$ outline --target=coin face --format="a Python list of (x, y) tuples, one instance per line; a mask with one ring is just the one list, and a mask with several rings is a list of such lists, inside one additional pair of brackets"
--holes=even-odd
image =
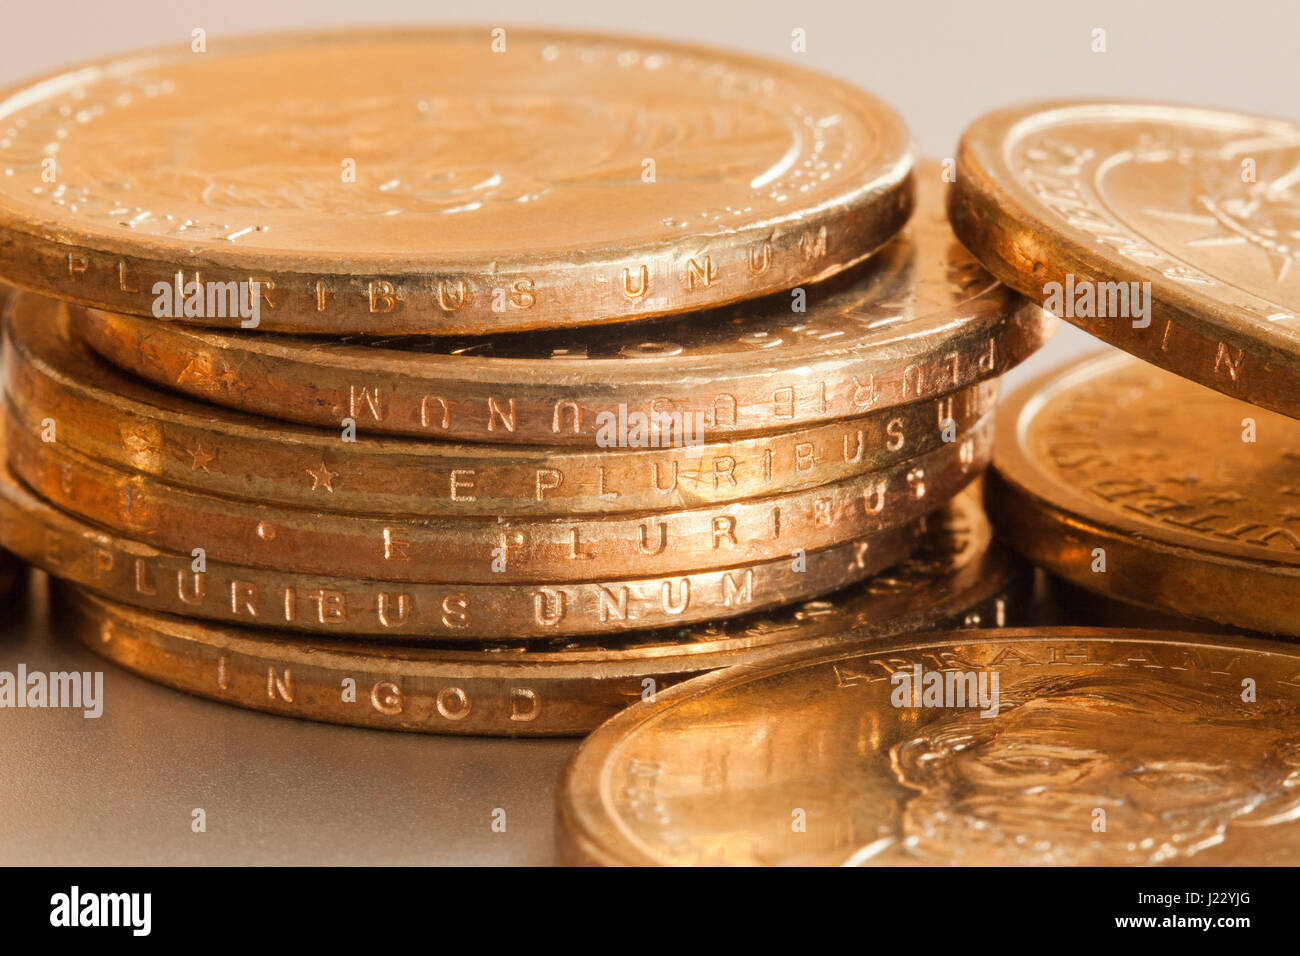
[(1300, 412), (1300, 126), (1278, 120), (1174, 106), (1087, 102), (1043, 104), (995, 112), (974, 123), (963, 137), (949, 209), (957, 235), (995, 275), (1090, 332), (1156, 364), (1224, 392), (1297, 417)]
[[(912, 156), (905, 128), (889, 107), (848, 85), (779, 63), (712, 50), (609, 36), (462, 28), (375, 30), (223, 41), (200, 55), (182, 47), (82, 66), (0, 94), (0, 162), (10, 173), (0, 181), (0, 269), (8, 277), (75, 300), (148, 316), (179, 272), (181, 299), (187, 282), (258, 282), (259, 328), (291, 331), (482, 332), (596, 322), (704, 308), (824, 278), (867, 256), (901, 227), (910, 213)], [(169, 317), (209, 325), (236, 325), (239, 319), (184, 310)]]
[(1085, 360), (1030, 384), (1010, 398), (1003, 411), (1012, 418), (995, 442), (996, 477), (989, 484), (989, 504), (1008, 542), (1040, 564), (1083, 587), (1151, 608), (1269, 633), (1300, 634), (1297, 600), (1300, 596), (1300, 422), (1225, 396), (1120, 353)]
[(999, 376), (1041, 346), (1057, 324), (1042, 308), (996, 282), (954, 238), (943, 213), (939, 166), (924, 162), (918, 181), (918, 213), (903, 234), (860, 268), (813, 286), (735, 307), (659, 321), (468, 338), (390, 338), (342, 343), (321, 337), (259, 336), (212, 331), (98, 310), (72, 310), (70, 318), (90, 346), (123, 368), (166, 387), (218, 404), (336, 429), (349, 418), (359, 431), (501, 443), (593, 445), (600, 441), (601, 423), (635, 414), (674, 414), (698, 423), (709, 440), (850, 418), (931, 398)]
[[(1291, 644), (1168, 632), (1079, 628), (938, 633), (890, 642), (864, 642), (759, 667), (724, 671), (686, 682), (617, 716), (590, 736), (570, 765), (560, 795), (562, 842), (572, 860), (612, 864), (1013, 865), (1294, 864), (1300, 854), (1296, 776), (1300, 699), (1295, 680), (1300, 652)], [(1258, 696), (1242, 694), (1247, 677)]]
[[(676, 628), (557, 641), (486, 641), (473, 648), (433, 640), (418, 647), (353, 639), (307, 639), (261, 629), (197, 621), (134, 609), (68, 586), (57, 606), (61, 627), (100, 654), (141, 675), (195, 694), (270, 712), (355, 725), (436, 733), (526, 736), (586, 733), (628, 705), (693, 675), (733, 664), (753, 664), (800, 649), (830, 647), (852, 637), (876, 637), (938, 626), (1001, 626), (1023, 601), (1028, 577), (1006, 550), (990, 545), (990, 529), (974, 497), (964, 494), (935, 516), (915, 556), (859, 585), (764, 613)], [(354, 700), (338, 692), (348, 678), (357, 689)]]

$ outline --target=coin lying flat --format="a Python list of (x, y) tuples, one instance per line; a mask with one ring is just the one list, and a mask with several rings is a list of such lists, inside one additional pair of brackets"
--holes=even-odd
[[(693, 310), (787, 288), (834, 274), (878, 248), (905, 223), (911, 208), (911, 148), (900, 118), (877, 99), (838, 81), (773, 61), (640, 39), (518, 30), (405, 28), (215, 41), (201, 56), (181, 46), (82, 66), (0, 93), (0, 165), (11, 171), (0, 184), (0, 275), (61, 297), (147, 316), (175, 300), (169, 319), (230, 327), (242, 321), (204, 296), (214, 283), (257, 283), (258, 328), (285, 331), (474, 333), (578, 324)], [(206, 308), (189, 305), (193, 281)]]
[(1160, 631), (1042, 628), (938, 633), (852, 644), (750, 668), (724, 670), (683, 683), (616, 716), (585, 741), (566, 772), (560, 795), (561, 842), (570, 861), (604, 864), (813, 865), (1162, 865), (1294, 864), (1300, 857), (1296, 770), (1300, 728), (1299, 651), (1293, 644)]
[(166, 552), (91, 524), (54, 507), (31, 492), (0, 465), (0, 545), (54, 576), (135, 607), (239, 624), (254, 624), (292, 631), (359, 637), (381, 635), (389, 640), (436, 639), (477, 643), (486, 638), (545, 638), (582, 634), (603, 634), (723, 618), (812, 598), (880, 572), (906, 558), (917, 548), (924, 522), (918, 522), (826, 549), (774, 560), (686, 574), (550, 583), (544, 585), (391, 583), (351, 577), (300, 573), (279, 568), (256, 568), (185, 552)]
[(943, 625), (1000, 625), (1022, 600), (1027, 577), (1005, 550), (990, 546), (989, 527), (973, 497), (963, 496), (937, 516), (916, 555), (882, 575), (814, 601), (729, 620), (597, 640), (569, 640), (547, 644), (497, 643), (476, 651), (449, 646), (415, 647), (341, 640), (301, 640), (268, 630), (206, 623), (135, 610), (70, 587), (58, 603), (65, 628), (93, 650), (139, 674), (186, 691), (264, 711), (354, 725), (425, 732), (542, 736), (586, 733), (625, 707), (692, 675), (738, 663), (755, 664), (798, 648), (824, 648), (854, 637), (861, 639)]
[(1300, 232), (1300, 126), (1278, 120), (1176, 106), (1123, 103), (1062, 102), (999, 110), (976, 121), (963, 136), (948, 208), (955, 233), (993, 274), (1086, 330), (1156, 365), (1250, 402), (1300, 418)]
[(30, 293), (20, 294), (6, 331), (4, 374), (13, 414), (30, 434), (53, 424), (60, 444), (102, 462), (212, 494), (301, 507), (396, 516), (440, 515), (601, 514), (671, 510), (781, 494), (871, 473), (941, 447), (945, 439), (962, 435), (995, 407), (998, 382), (986, 382), (945, 397), (806, 428), (721, 442), (706, 442), (703, 435), (665, 434), (662, 447), (604, 448), (459, 445), (410, 439), (344, 435), (223, 410), (157, 390), (113, 369), (68, 333), (66, 304)]
[(1233, 399), (1119, 353), (1082, 361), (1030, 384), (1010, 398), (1002, 412), (1010, 418), (995, 444), (995, 473), (986, 484), (990, 513), (1008, 543), (1035, 562), (1081, 587), (1146, 607), (1267, 633), (1300, 635), (1300, 422)]
[(926, 399), (937, 400), (963, 387), (996, 378), (1038, 348), (1055, 328), (1056, 319), (995, 281), (953, 237), (943, 213), (938, 167), (923, 163), (918, 181), (918, 213), (906, 232), (858, 270), (803, 290), (728, 309), (669, 320), (576, 330), (442, 340), (389, 339), (363, 345), (318, 338), (223, 333), (95, 310), (71, 316), (88, 343), (120, 367), (164, 386), (220, 405), (334, 429), (349, 418), (359, 431), (498, 443), (596, 444), (609, 423), (634, 415), (676, 414), (715, 440), (849, 418)]
[(935, 510), (979, 475), (991, 455), (993, 418), (986, 417), (958, 440), (875, 473), (792, 493), (701, 508), (627, 515), (497, 518), (483, 516), (404, 518), (312, 511), (219, 497), (173, 486), (140, 474), (110, 467), (23, 430), (7, 417), (4, 422), (9, 464), (16, 476), (56, 506), (99, 525), (168, 550), (187, 553), (199, 547), (208, 557), (248, 566), (395, 582), (481, 583), (554, 582), (646, 577), (714, 569), (799, 555), (899, 527)]

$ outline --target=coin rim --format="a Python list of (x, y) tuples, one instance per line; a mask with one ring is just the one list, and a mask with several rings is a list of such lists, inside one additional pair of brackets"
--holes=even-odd
[[(963, 132), (957, 152), (957, 174), (947, 196), (948, 217), (955, 234), (989, 272), (1036, 303), (1041, 302), (1043, 274), (1034, 274), (1045, 265), (1052, 275), (1072, 273), (1082, 279), (1113, 282), (1121, 270), (1120, 258), (1073, 236), (1058, 218), (1050, 216), (1009, 167), (1007, 153), (1025, 125), (1053, 114), (1093, 112), (1093, 121), (1117, 123), (1161, 112), (1169, 123), (1210, 117), (1236, 125), (1285, 125), (1300, 137), (1300, 126), (1278, 118), (1177, 104), (1122, 100), (1063, 99), (998, 109), (979, 118)], [(1192, 287), (1167, 280), (1162, 272), (1134, 260), (1125, 260), (1122, 269), (1151, 283), (1151, 328), (1169, 322), (1201, 337), (1207, 343), (1229, 343), (1261, 360), (1273, 376), (1284, 375), (1300, 391), (1300, 372), (1295, 359), (1295, 339), (1279, 336), (1273, 328), (1253, 316), (1241, 317), (1240, 300), (1267, 301), (1226, 279), (1208, 272), (1239, 301), (1217, 302), (1197, 296)], [(1277, 389), (1255, 387), (1253, 381), (1225, 381), (1205, 371), (1204, 363), (1171, 355), (1156, 343), (1154, 334), (1139, 341), (1121, 336), (1105, 336), (1093, 325), (1084, 325), (1067, 316), (1065, 320), (1145, 361), (1214, 389), (1293, 417), (1300, 417), (1300, 402), (1287, 403)], [(1153, 243), (1168, 258), (1182, 262), (1182, 257)]]
[[(57, 583), (87, 623), (103, 613), (99, 608), (146, 623), (149, 629), (211, 648), (235, 645), (235, 652), (262, 665), (331, 667), (378, 678), (383, 667), (393, 668), (387, 677), (397, 683), (412, 676), (422, 680), (455, 679), (480, 681), (515, 678), (536, 682), (588, 680), (594, 688), (602, 682), (652, 676), (671, 679), (669, 686), (728, 666), (750, 666), (800, 650), (826, 649), (855, 636), (882, 641), (952, 623), (962, 615), (998, 599), (1018, 603), (1028, 593), (1027, 567), (990, 537), (984, 548), (944, 580), (965, 575), (965, 589), (945, 591), (938, 602), (894, 617), (864, 622), (843, 630), (827, 627), (802, 636), (796, 634), (754, 646), (734, 646), (732, 637), (675, 647), (667, 643), (647, 655), (639, 648), (609, 650), (604, 648), (490, 650), (426, 648), (361, 640), (319, 638), (267, 628), (193, 618), (132, 606), (71, 582)], [(595, 729), (602, 721), (564, 719), (537, 731), (527, 725), (479, 727), (462, 731), (458, 723), (410, 726), (275, 710), (188, 686), (101, 652), (93, 638), (76, 627), (73, 638), (125, 670), (180, 691), (255, 711), (331, 723), (415, 732), (529, 737), (582, 735)], [(602, 702), (588, 698), (583, 708), (600, 708)], [(870, 578), (841, 590), (869, 587)], [(259, 643), (284, 650), (260, 653)], [(748, 616), (763, 617), (769, 612), (760, 611)], [(555, 704), (544, 692), (540, 699)]]
[[(221, 406), (212, 408), (189, 394), (171, 395), (155, 384), (132, 378), (79, 341), (64, 339), (66, 313), (51, 312), (55, 300), (20, 297), (0, 335), (0, 407), (23, 431), (36, 431), (55, 400), (75, 425), (60, 438), (63, 446), (94, 461), (204, 494), (300, 509), (374, 517), (600, 517), (626, 513), (671, 512), (804, 491), (851, 478), (872, 475), (942, 447), (937, 408), (955, 399), (963, 411), (951, 415), (963, 437), (993, 413), (1000, 382), (991, 380), (899, 406), (870, 410), (859, 416), (747, 436), (724, 436), (694, 445), (659, 448), (603, 448), (595, 444), (545, 446), (422, 440), (413, 436), (362, 434), (351, 444), (340, 444), (338, 433)], [(627, 487), (628, 481), (680, 463), (687, 479), (693, 458), (701, 463), (725, 457), (749, 466), (771, 452), (784, 461), (768, 480), (749, 475), (720, 485), (653, 491)], [(901, 446), (867, 445), (855, 462), (822, 459), (804, 477), (790, 460), (799, 443), (825, 443), (834, 449), (855, 430), (883, 433), (894, 420), (910, 425)], [(589, 484), (595, 472), (609, 473), (619, 498), (598, 498), (591, 492), (563, 492), (539, 498), (526, 486), (511, 490), (501, 478), (500, 471), (564, 471), (565, 483)], [(119, 439), (126, 428), (158, 429), (157, 465), (142, 466)], [(216, 452), (212, 469), (194, 470), (169, 460), (166, 448), (184, 444), (178, 432)], [(474, 500), (458, 500), (434, 490), (433, 480), (454, 469), (477, 470)], [(273, 445), (282, 470), (252, 474), (220, 465), (221, 454), (230, 453), (237, 462), (257, 462), (257, 447)], [(325, 497), (305, 488), (301, 476), (317, 458), (345, 484)], [(356, 485), (369, 472), (380, 475), (400, 466), (408, 487), (379, 494)], [(409, 483), (412, 471), (424, 472), (422, 488)]]
[[(985, 497), (988, 514), (998, 528), (1000, 539), (1028, 560), (1085, 591), (1101, 594), (1105, 599), (1193, 620), (1182, 627), (1208, 622), (1231, 629), (1251, 630), (1263, 634), (1300, 636), (1300, 619), (1286, 610), (1300, 602), (1300, 569), (1289, 574), (1270, 564), (1220, 558), (1139, 535), (1108, 528), (1057, 508), (1010, 483), (996, 470), (986, 477)], [(1048, 542), (1062, 544), (1084, 539), (1088, 545), (1105, 548), (1110, 567), (1106, 575), (1091, 573), (1091, 547), (1084, 566), (1071, 565)], [(1139, 583), (1112, 572), (1129, 565), (1143, 568), (1144, 576)], [(1187, 585), (1209, 578), (1210, 590)], [(1178, 598), (1161, 599), (1170, 588), (1177, 590)]]
[[(590, 547), (601, 546), (575, 580), (585, 582), (718, 572), (742, 565), (789, 559), (790, 549), (768, 538), (746, 538), (744, 559), (724, 562), (697, 537), (712, 543), (711, 534), (694, 531), (688, 553), (656, 554), (663, 569), (626, 571), (621, 556), (635, 535), (619, 538), (611, 532), (656, 519), (711, 524), (715, 517), (741, 508), (749, 521), (767, 508), (801, 508), (799, 521), (816, 533), (815, 502), (823, 496), (839, 496), (842, 508), (811, 552), (894, 531), (930, 514), (978, 478), (992, 458), (996, 410), (991, 410), (965, 433), (963, 442), (944, 443), (917, 458), (901, 460), (879, 471), (789, 493), (667, 511), (604, 515), (525, 515), (507, 520), (491, 516), (392, 517), (352, 514), (231, 498), (180, 486), (134, 470), (105, 464), (61, 444), (43, 445), (5, 408), (0, 414), (6, 460), (14, 478), (53, 507), (84, 522), (172, 553), (183, 552), (194, 540), (182, 542), (177, 509), (202, 517), (216, 538), (204, 542), (209, 559), (256, 568), (371, 581), (461, 585), (488, 584), (500, 577), (501, 584), (542, 586), (574, 582), (574, 577), (559, 576), (545, 552), (558, 550), (561, 533), (577, 530)], [(434, 560), (376, 569), (355, 551), (363, 536), (376, 543), (389, 526), (409, 535), (405, 546)], [(148, 527), (131, 527), (118, 509), (110, 514), (107, 501), (125, 486), (146, 489), (159, 514), (171, 516)], [(861, 524), (846, 526), (862, 489), (888, 473), (891, 493), (904, 499), (891, 508), (856, 519), (873, 527), (865, 531)], [(530, 534), (529, 556), (500, 573), (491, 570), (493, 543), (509, 529)], [(326, 548), (292, 560), (284, 542), (271, 547), (282, 531), (315, 540)], [(258, 522), (270, 524), (277, 534), (265, 540), (269, 554), (260, 554), (252, 538), (241, 539), (229, 521), (251, 526)], [(926, 467), (924, 485), (948, 485), (952, 492), (937, 499), (929, 486), (920, 497), (899, 488), (918, 467)], [(60, 488), (56, 468), (66, 468), (96, 494), (79, 496)], [(482, 564), (445, 567), (457, 553), (482, 555)], [(970, 441), (975, 453), (969, 466), (961, 461), (962, 445)], [(787, 514), (782, 528), (794, 520)]]
[[(874, 543), (878, 553), (882, 539), (898, 552), (894, 560), (866, 574), (847, 576), (835, 584), (817, 586), (728, 611), (713, 604), (712, 611), (607, 628), (582, 623), (540, 632), (534, 621), (508, 620), (510, 630), (487, 630), (476, 624), (431, 632), (418, 625), (410, 629), (353, 628), (346, 632), (360, 640), (462, 643), (468, 645), (495, 640), (521, 639), (542, 641), (570, 637), (599, 639), (611, 635), (738, 617), (792, 603), (813, 600), (881, 572), (913, 555), (924, 537), (921, 520), (809, 553), (811, 557), (832, 550), (851, 560), (855, 541)], [(13, 528), (36, 533), (34, 546), (14, 553), (55, 577), (67, 574), (63, 561), (64, 535), (69, 533), (81, 549), (108, 548), (116, 555), (135, 561), (162, 561), (188, 568), (192, 558), (97, 526), (49, 503), (12, 475), (0, 455), (0, 544), (14, 545)], [(528, 585), (460, 584), (373, 581), (352, 576), (328, 575), (256, 567), (213, 559), (206, 574), (224, 573), (234, 581), (269, 575), (278, 576), (276, 587), (291, 583), (293, 591), (309, 595), (313, 587), (382, 588), (387, 585), (454, 590), (491, 602), (496, 592), (514, 592), (523, 589), (589, 589), (602, 586), (646, 584), (691, 575), (717, 575), (787, 564), (787, 558), (733, 565), (710, 571), (683, 572), (679, 574), (555, 582)], [(335, 626), (301, 615), (267, 624), (288, 634), (332, 635), (343, 633)], [(148, 605), (95, 585), (99, 578), (87, 578), (65, 579), (119, 603), (143, 610), (171, 613), (170, 609)], [(206, 602), (190, 616), (229, 625), (243, 623), (243, 617), (214, 615)], [(153, 597), (157, 592), (140, 592), (134, 592)]]
[[(1101, 508), (1072, 486), (1058, 480), (1029, 455), (1022, 437), (1044, 405), (1082, 382), (1093, 382), (1115, 370), (1126, 368), (1142, 369), (1143, 361), (1122, 351), (1111, 350), (1090, 354), (1045, 373), (1006, 396), (998, 406), (1001, 426), (995, 433), (991, 467), (1024, 497), (1035, 499), (1079, 519), (1130, 537), (1135, 541), (1157, 543), (1189, 552), (1200, 562), (1235, 561), (1263, 573), (1300, 576), (1300, 553), (1289, 560), (1281, 550), (1229, 542), (1212, 542), (1191, 533), (1146, 522)], [(1182, 379), (1190, 387), (1209, 388), (1191, 380)], [(1224, 400), (1243, 401), (1229, 395)]]

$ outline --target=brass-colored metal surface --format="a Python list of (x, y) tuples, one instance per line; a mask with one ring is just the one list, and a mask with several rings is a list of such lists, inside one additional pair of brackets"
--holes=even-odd
[(1082, 587), (1147, 607), (1267, 633), (1300, 635), (1300, 422), (1231, 398), (1120, 353), (1084, 360), (1036, 381), (1011, 396), (1002, 411), (1005, 426), (997, 438), (993, 474), (985, 484), (990, 513), (1008, 543), (1033, 561)]
[(562, 582), (646, 577), (728, 568), (757, 561), (787, 559), (905, 525), (937, 509), (981, 473), (990, 456), (994, 437), (991, 415), (953, 442), (879, 472), (804, 491), (704, 508), (602, 517), (490, 517), (396, 518), (311, 511), (206, 495), (101, 464), (27, 432), (6, 415), (4, 423), (9, 464), (16, 476), (57, 507), (109, 529), (173, 552), (188, 553), (200, 547), (208, 558), (254, 567), (393, 582), (489, 583)]
[[(1036, 628), (930, 634), (862, 642), (751, 668), (730, 668), (683, 683), (612, 718), (583, 743), (568, 770), (560, 794), (561, 851), (572, 861), (611, 864), (816, 865), (1295, 865), (1300, 859), (1296, 759), (1300, 730), (1299, 647), (1289, 643), (1171, 632), (1088, 628)], [(967, 706), (931, 706), (893, 676), (918, 672), (997, 680), (996, 713)], [(1243, 701), (1244, 679), (1252, 680), (1259, 696)]]
[[(1097, 304), (1079, 309), (1061, 299), (1066, 318), (1089, 332), (1148, 361), (1230, 395), (1300, 418), (1300, 243), (1295, 224), (1300, 201), (1300, 126), (1279, 120), (1177, 106), (1128, 103), (1058, 102), (999, 110), (976, 121), (962, 137), (948, 208), (955, 233), (993, 274), (1041, 303), (1049, 295), (1047, 283), (1058, 283), (1060, 289), (1092, 287)], [(1148, 283), (1149, 314), (1129, 315), (1105, 283)]]
[[(157, 284), (183, 280), (262, 282), (261, 328), (280, 331), (483, 332), (589, 323), (698, 309), (822, 279), (865, 257), (902, 227), (912, 208), (912, 149), (898, 115), (873, 97), (834, 79), (767, 59), (626, 37), (510, 29), (499, 52), (490, 26), (480, 28), (372, 30), (226, 40), (198, 57), (185, 45), (81, 66), (0, 93), (0, 164), (12, 172), (0, 181), (0, 273), (11, 281), (84, 303), (150, 316)], [(238, 320), (181, 315), (179, 321), (233, 326)], [(44, 178), (42, 160), (57, 153), (58, 182)]]
[(49, 505), (13, 478), (7, 467), (0, 467), (0, 545), (53, 575), (135, 607), (240, 624), (254, 624), (317, 634), (360, 636), (381, 635), (390, 640), (430, 637), (453, 642), (611, 633), (729, 617), (812, 598), (877, 573), (908, 557), (917, 547), (924, 525), (919, 522), (807, 555), (803, 564), (791, 556), (767, 562), (685, 574), (536, 585), (504, 584), (462, 585), (402, 584), (247, 567), (207, 557), (201, 569), (192, 553), (167, 552), (89, 524)]
[(1082, 588), (1062, 578), (1047, 575), (1047, 589), (1052, 607), (1059, 608), (1061, 620), (1072, 624), (1114, 628), (1119, 627), (1215, 633), (1219, 634), (1242, 633), (1243, 629), (1199, 620), (1181, 615), (1149, 609)]
[(496, 642), (480, 650), (296, 639), (274, 631), (204, 623), (131, 609), (73, 588), (60, 589), (63, 627), (98, 653), (142, 676), (213, 699), (285, 715), (364, 726), (437, 733), (539, 736), (586, 733), (628, 705), (695, 674), (734, 664), (753, 665), (796, 649), (821, 649), (845, 641), (944, 626), (1000, 625), (1025, 597), (1027, 574), (1005, 550), (990, 546), (990, 528), (973, 496), (965, 495), (935, 516), (918, 552), (910, 559), (862, 583), (815, 600), (756, 615), (665, 631), (648, 631), (602, 640), (570, 640), (539, 645)]
[(389, 515), (583, 515), (672, 510), (781, 494), (869, 474), (941, 447), (946, 427), (953, 436), (965, 433), (995, 406), (998, 382), (987, 382), (951, 395), (813, 427), (723, 442), (677, 443), (662, 448), (485, 446), (451, 444), (362, 434), (346, 442), (339, 432), (296, 426), (217, 408), (157, 390), (116, 371), (69, 333), (67, 304), (30, 293), (20, 294), (7, 328), (4, 373), (12, 413), (28, 433), (37, 433), (53, 421), (59, 444), (108, 464), (213, 494), (305, 508)]
[(119, 366), (157, 383), (221, 405), (337, 430), (346, 418), (360, 431), (498, 443), (595, 444), (603, 414), (672, 412), (701, 422), (710, 441), (849, 418), (947, 394), (1000, 375), (1042, 346), (1057, 324), (1044, 310), (996, 282), (954, 238), (944, 213), (938, 166), (925, 162), (918, 177), (918, 213), (906, 232), (857, 271), (805, 289), (804, 312), (790, 293), (735, 308), (659, 322), (623, 324), (589, 329), (447, 340), (401, 339), (341, 343), (335, 339), (225, 333), (92, 310), (72, 315), (88, 344)]

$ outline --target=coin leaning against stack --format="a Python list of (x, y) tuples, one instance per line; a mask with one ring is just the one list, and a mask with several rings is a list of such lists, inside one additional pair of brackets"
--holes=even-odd
[(1011, 399), (995, 453), (995, 478), (988, 483), (990, 508), (1008, 543), (1071, 585), (1133, 609), (1129, 620), (1140, 621), (1155, 612), (1174, 616), (1169, 624), (1300, 636), (1300, 278), (1295, 221), (1299, 207), (1300, 125), (1274, 119), (1157, 103), (1050, 103), (998, 111), (976, 121), (963, 136), (948, 210), (956, 234), (992, 273), (1118, 349), (1038, 380)]
[[(64, 74), (9, 102), (16, 133), (0, 149), (11, 175), (0, 182), (0, 275), (23, 288), (6, 306), (0, 533), (5, 546), (61, 581), (55, 611), (72, 634), (127, 669), (202, 695), (271, 711), (346, 723), (450, 733), (584, 733), (625, 704), (696, 673), (832, 640), (1004, 619), (1019, 579), (968, 492), (990, 458), (998, 377), (1051, 335), (1054, 318), (998, 282), (951, 238), (937, 166), (914, 167), (904, 125), (864, 92), (780, 64), (712, 51), (612, 38), (512, 31), (504, 54), (479, 30), (308, 36), (241, 41), (203, 57), (166, 53)], [(54, 181), (41, 162), (58, 141)]]

